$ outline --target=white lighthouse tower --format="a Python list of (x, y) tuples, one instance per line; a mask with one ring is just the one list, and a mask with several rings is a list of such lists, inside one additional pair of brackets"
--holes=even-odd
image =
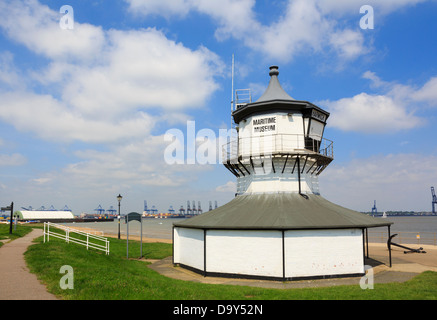
[(266, 91), (256, 102), (242, 105), (238, 104), (233, 116), (238, 129), (238, 139), (229, 143), (224, 149), (224, 164), (237, 178), (237, 195), (263, 193), (294, 192), (304, 195), (310, 193), (319, 194), (318, 181), (318, 176), (329, 164), (333, 159), (333, 142), (322, 137), (329, 113), (309, 102), (296, 100), (289, 96), (282, 88), (278, 80), (278, 66), (272, 66), (269, 73), (270, 77), (270, 82)]
[(256, 101), (238, 105), (231, 114), (238, 129), (238, 137), (226, 145), (223, 162), (225, 166), (237, 179), (237, 195), (230, 202), (216, 209), (182, 222), (175, 223), (173, 227), (173, 263), (200, 273), (204, 275), (289, 280), (363, 275), (365, 256), (365, 235), (368, 228), (392, 225), (385, 219), (375, 218), (337, 205), (323, 198), (319, 192), (318, 177), (333, 159), (333, 142), (322, 137), (329, 113), (309, 102), (294, 99), (283, 90), (278, 79), (278, 67), (272, 66), (269, 71), (270, 81), (265, 93)]

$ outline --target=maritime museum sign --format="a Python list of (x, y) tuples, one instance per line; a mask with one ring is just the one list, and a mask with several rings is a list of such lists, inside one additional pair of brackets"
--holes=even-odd
[(274, 134), (277, 132), (277, 122), (276, 116), (271, 116), (269, 117), (261, 117), (253, 118), (252, 121), (253, 135)]

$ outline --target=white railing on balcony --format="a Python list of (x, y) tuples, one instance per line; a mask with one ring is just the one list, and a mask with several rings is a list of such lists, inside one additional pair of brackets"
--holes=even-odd
[(320, 141), (315, 140), (301, 134), (276, 134), (267, 136), (239, 138), (232, 140), (224, 145), (222, 149), (222, 162), (232, 161), (245, 156), (269, 155), (293, 153), (310, 153), (319, 154), (333, 159), (333, 141), (324, 138)]

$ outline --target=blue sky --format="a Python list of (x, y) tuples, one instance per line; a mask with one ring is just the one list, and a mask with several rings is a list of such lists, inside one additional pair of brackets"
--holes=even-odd
[[(321, 195), (334, 202), (359, 211), (369, 211), (375, 199), (379, 210), (431, 210), (430, 186), (437, 184), (437, 151), (436, 134), (437, 112), (437, 21), (437, 1), (413, 0), (362, 1), (350, 0), (231, 1), (199, 0), (50, 1), (7, 1), (0, 2), (0, 205), (15, 202), (16, 206), (68, 206), (77, 214), (84, 211), (91, 213), (100, 204), (106, 209), (117, 204), (116, 195), (123, 194), (122, 208), (127, 211), (142, 211), (144, 200), (165, 212), (171, 204), (176, 210), (187, 201), (200, 201), (206, 210), (211, 200), (223, 204), (231, 200), (235, 191), (235, 177), (219, 163), (207, 165), (195, 164), (168, 165), (164, 160), (165, 132), (170, 129), (186, 130), (188, 120), (195, 121), (197, 131), (206, 127), (216, 132), (230, 126), (231, 72), (232, 53), (235, 55), (235, 89), (251, 88), (254, 101), (262, 94), (269, 81), (268, 66), (278, 64), (280, 83), (293, 98), (313, 102), (331, 113), (324, 137), (334, 141), (335, 160), (319, 177)], [(71, 5), (74, 11), (74, 29), (62, 29), (59, 24), (62, 5)], [(374, 29), (360, 29), (360, 21), (365, 14), (359, 11), (363, 5), (373, 6)]]

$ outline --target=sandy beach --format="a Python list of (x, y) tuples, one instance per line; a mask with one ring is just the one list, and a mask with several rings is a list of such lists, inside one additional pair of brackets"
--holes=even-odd
[[(118, 238), (118, 234), (106, 233), (105, 235), (102, 231), (91, 228), (80, 227), (76, 227), (68, 226), (71, 230), (76, 230), (92, 234), (103, 236), (105, 237)], [(145, 243), (154, 243), (158, 242), (165, 243), (172, 243), (172, 239), (154, 238), (146, 237), (142, 236), (142, 242)], [(131, 240), (140, 241), (141, 237), (137, 235), (131, 235), (130, 233), (129, 238)], [(120, 237), (122, 239), (126, 239), (126, 234), (121, 234)]]

